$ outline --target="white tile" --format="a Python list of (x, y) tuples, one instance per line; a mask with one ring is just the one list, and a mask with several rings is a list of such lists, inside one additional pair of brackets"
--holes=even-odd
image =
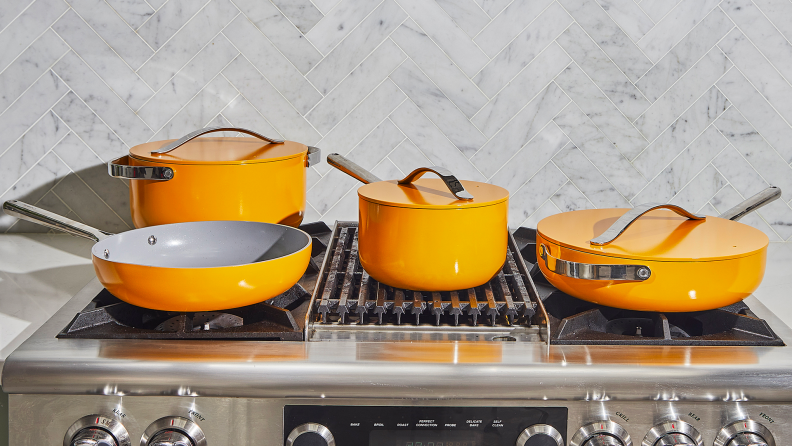
[(331, 226), (336, 221), (357, 221), (359, 216), (358, 209), (358, 196), (354, 187), (338, 202), (333, 205), (327, 212), (322, 215), (322, 220), (329, 223)]
[(465, 32), (458, 27), (436, 2), (421, 0), (399, 0), (399, 4), (424, 31), (460, 68), (465, 74), (471, 77), (481, 69), (490, 60)]
[(569, 103), (569, 99), (555, 83), (551, 83), (546, 89), (532, 100), (499, 132), (489, 141), (471, 158), (471, 162), (485, 175), (489, 178), (542, 129), (546, 126), (549, 121)]
[(0, 70), (4, 69), (18, 56), (24, 51), (33, 40), (47, 29), (69, 6), (61, 0), (37, 0), (21, 14), (0, 33), (0, 48), (4, 48), (0, 55)]
[(29, 87), (63, 55), (70, 49), (52, 30), (47, 30), (41, 37), (36, 40), (13, 62), (0, 75), (0, 114)]
[(196, 94), (227, 65), (231, 62), (238, 53), (236, 48), (223, 35), (219, 35), (207, 45), (181, 70), (165, 85), (139, 110), (138, 114), (153, 130), (158, 130), (169, 120)]
[(608, 179), (625, 198), (629, 200), (648, 182), (644, 178), (621, 153), (577, 106), (570, 104), (553, 120), (583, 154), (602, 172), (607, 173)]
[(285, 138), (241, 95), (230, 102), (222, 112), (222, 116), (230, 123), (235, 126), (252, 130), (272, 138), (281, 139)]
[[(780, 187), (782, 191), (792, 191), (792, 168), (785, 161), (761, 136), (745, 119), (736, 109), (732, 108), (724, 113), (714, 124), (739, 152), (762, 176), (766, 181), (775, 186)], [(792, 198), (792, 194), (788, 193), (783, 199), (788, 202)], [(738, 188), (739, 193), (745, 192)], [(731, 182), (731, 177), (727, 176)]]
[(391, 38), (421, 69), (467, 117), (471, 117), (487, 102), (487, 98), (456, 65), (448, 57), (411, 19), (407, 19), (391, 34)]
[[(718, 211), (722, 213), (743, 201), (743, 197), (738, 194), (731, 185), (727, 185), (714, 196), (710, 202)], [(769, 237), (770, 241), (782, 241), (775, 231), (762, 219), (758, 213), (754, 212), (742, 217), (740, 222), (754, 227), (762, 231)]]
[(510, 227), (521, 227), (536, 228), (539, 222), (543, 219), (551, 215), (559, 213), (560, 211), (554, 204), (551, 200), (548, 200), (544, 203), (532, 214), (523, 222), (520, 224), (516, 224), (512, 225), (510, 222)]
[(211, 81), (193, 98), (165, 125), (155, 135), (151, 140), (177, 139), (191, 132), (209, 125), (210, 121), (224, 109), (239, 93), (223, 76), (218, 76)]
[(319, 20), (323, 18), (321, 11), (309, 0), (272, 0), (273, 2), (288, 19), (304, 34), (311, 30)]
[(781, 238), (781, 239), (789, 241), (792, 236), (792, 210), (789, 206), (781, 200), (777, 200), (761, 208), (758, 213)]
[(579, 190), (584, 191), (587, 198), (598, 208), (611, 207), (630, 207), (629, 203), (580, 150), (571, 143), (554, 156), (553, 162), (569, 179)]
[(345, 156), (366, 169), (372, 169), (406, 139), (403, 133), (389, 120), (385, 119)]
[(5, 191), (10, 187), (31, 168), (40, 161), (49, 150), (62, 138), (68, 133), (67, 127), (54, 113), (48, 112), (36, 123), (15, 143), (0, 156), (0, 191)]
[(528, 178), (532, 177), (541, 169), (563, 148), (570, 142), (564, 134), (555, 124), (550, 123), (529, 142), (524, 146), (490, 179), (490, 183), (503, 187), (513, 194), (521, 188)]
[(577, 24), (573, 24), (556, 40), (576, 62), (579, 66), (625, 116), (632, 121), (639, 117), (651, 104), (644, 98), (642, 94), (611, 60), (589, 37)]
[(572, 182), (568, 182), (558, 190), (550, 199), (561, 212), (569, 212), (577, 210), (590, 209), (596, 208), (576, 186)]
[(386, 40), (326, 96), (321, 101), (311, 112), (306, 115), (306, 119), (321, 133), (327, 133), (383, 81), (407, 57), (391, 40)]
[(707, 93), (700, 98), (655, 140), (647, 147), (645, 151), (633, 160), (633, 165), (647, 178), (653, 178), (659, 173), (680, 153), (692, 142), (729, 106), (729, 102), (716, 87), (712, 87)]
[[(128, 153), (129, 147), (89, 108), (81, 100), (74, 92), (70, 92), (57, 103), (52, 109), (103, 161), (107, 162)], [(137, 145), (145, 141), (136, 141)]]
[(746, 37), (739, 30), (735, 29), (720, 42), (719, 46), (738, 68), (758, 90), (788, 122), (792, 121), (792, 87), (775, 69)]
[(333, 168), (319, 180), (311, 189), (308, 194), (308, 203), (321, 214), (325, 214), (342, 199), (345, 195), (350, 194), (356, 195), (355, 191), (362, 183), (337, 169)]
[(136, 71), (154, 52), (140, 36), (103, 0), (70, 0), (69, 4), (91, 27), (94, 31), (102, 37), (108, 45), (112, 48)]
[(557, 44), (552, 43), (541, 53), (518, 75), (480, 110), (471, 120), (486, 136), (491, 137), (496, 133), (538, 93), (572, 61)]
[(153, 15), (155, 11), (146, 1), (127, 0), (106, 0), (109, 5), (135, 30)]
[(792, 139), (792, 129), (765, 100), (736, 69), (732, 69), (718, 82), (717, 86), (740, 111), (745, 117), (781, 155), (786, 162), (792, 162), (792, 147), (789, 143)]
[(118, 55), (115, 51), (108, 46), (73, 10), (69, 10), (51, 27), (96, 73), (101, 73), (103, 78), (118, 96), (128, 104), (132, 109), (136, 110), (148, 100), (154, 93)]
[(727, 141), (714, 126), (710, 126), (683, 151), (637, 195), (630, 200), (634, 204), (639, 204), (651, 202), (668, 202), (728, 145)]
[(636, 85), (650, 101), (655, 101), (722, 38), (735, 24), (725, 15), (721, 9), (717, 8), (706, 17), (670, 51), (639, 80)]
[(792, 39), (792, 3), (787, 0), (753, 0), (753, 2), (788, 40)]
[(137, 33), (156, 51), (160, 48), (206, 4), (209, 0), (170, 0), (154, 13), (150, 19), (137, 29)]
[(412, 60), (408, 59), (390, 75), (390, 78), (438, 127), (467, 157), (470, 157), (488, 140), (467, 118), (419, 69)]
[(556, 82), (570, 97), (577, 105), (628, 159), (632, 159), (644, 149), (648, 143), (641, 134), (608, 99), (604, 94), (581, 70), (577, 65), (573, 64), (565, 69), (563, 73), (556, 78)]
[(322, 55), (311, 43), (270, 1), (252, 0), (232, 0), (244, 15), (265, 34), (276, 47), (304, 74), (311, 70), (321, 59)]
[(655, 23), (659, 21), (675, 7), (681, 0), (642, 0), (639, 4), (640, 6)]
[(248, 61), (241, 57), (237, 57), (222, 73), (276, 130), (285, 138), (309, 145), (315, 144), (321, 137), (318, 133)]
[(0, 134), (0, 153), (4, 152), (21, 136), (53, 105), (67, 92), (67, 87), (50, 71), (41, 77), (12, 105), (6, 111), (0, 115), (0, 129), (4, 129)]
[(481, 90), (491, 97), (493, 96), (528, 64), (572, 23), (572, 18), (559, 4), (553, 3), (535, 20), (512, 41), (507, 45), (475, 76), (474, 80)]
[(671, 200), (671, 203), (688, 210), (699, 209), (705, 205), (719, 190), (727, 184), (726, 180), (712, 165), (708, 165), (687, 185)]
[(630, 80), (635, 81), (652, 67), (652, 63), (594, 0), (561, 0), (559, 1), (576, 20), (579, 24), (627, 76)]
[(479, 181), (485, 181), (484, 177), (470, 162), (417, 107), (412, 101), (406, 99), (390, 116), (391, 121), (425, 154), (432, 164), (448, 168), (460, 179)]
[[(329, 153), (335, 152), (345, 155), (362, 140), (365, 136), (379, 125), (401, 103), (407, 98), (392, 81), (386, 79), (332, 130), (323, 137), (316, 145)], [(328, 164), (320, 164), (316, 166), (317, 171), (323, 174), (331, 169)]]
[(599, 4), (607, 13), (633, 41), (639, 40), (649, 31), (653, 28), (655, 24), (639, 6), (634, 0), (596, 0)]
[[(508, 223), (509, 227), (518, 227), (530, 217), (539, 211), (541, 218), (559, 212), (558, 208), (547, 199), (568, 182), (568, 178), (552, 163), (547, 163), (515, 193), (511, 194), (509, 201), (509, 208)], [(550, 203), (550, 212), (540, 212), (541, 209), (546, 207), (545, 202)]]
[(0, 3), (0, 32), (7, 26), (29, 6), (35, 0), (6, 0)]
[(124, 231), (129, 229), (128, 225), (114, 212), (74, 173), (70, 173), (63, 178), (54, 188), (53, 190), (80, 218), (86, 224), (95, 228), (114, 233)]
[[(7, 191), (0, 197), (0, 201), (4, 201), (14, 199), (35, 203), (40, 199), (64, 176), (69, 173), (68, 167), (53, 153), (49, 153), (21, 178)], [(5, 232), (17, 219), (2, 213), (0, 216), (0, 232)]]
[(326, 16), (341, 0), (312, 0), (315, 6)]
[(493, 57), (498, 53), (528, 25), (532, 21), (538, 17), (541, 12), (551, 4), (552, 0), (534, 0), (532, 1), (514, 1), (498, 16), (492, 20), (489, 24), (474, 40), (489, 57)]
[(658, 61), (678, 42), (716, 7), (721, 0), (683, 0), (648, 32), (643, 37), (637, 44), (652, 61)]
[(307, 76), (310, 81), (322, 94), (326, 94), (373, 51), (391, 32), (397, 28), (406, 17), (404, 11), (392, 0), (386, 0), (363, 20), (357, 28), (328, 54)]
[(172, 77), (239, 13), (230, 0), (212, 0), (201, 10), (163, 46), (158, 49), (157, 53), (142, 66), (137, 72), (156, 92)]
[(652, 105), (640, 118), (635, 121), (635, 125), (648, 140), (652, 141), (658, 136), (672, 123), (693, 103), (715, 83), (733, 65), (718, 48), (714, 48), (706, 55), (687, 73)]
[[(754, 169), (732, 145), (729, 145), (712, 163), (729, 181), (729, 182), (743, 197), (749, 197), (763, 190), (769, 186), (767, 182)], [(735, 201), (733, 205), (738, 204)]]
[(374, 10), (381, 2), (381, 0), (342, 0), (329, 11), (326, 11), (326, 15), (304, 36), (323, 54), (327, 54), (358, 26), (362, 20)]
[(478, 5), (491, 17), (493, 18), (502, 12), (504, 8), (510, 4), (514, 0), (475, 0)]
[(154, 134), (147, 125), (111, 90), (103, 82), (89, 67), (72, 52), (68, 52), (52, 69), (58, 74), (79, 97), (83, 98), (87, 105), (108, 124), (123, 141), (130, 145), (135, 145), (146, 141)]
[(400, 170), (401, 174), (405, 176), (417, 168), (429, 166), (434, 164), (421, 151), (408, 139), (406, 139), (398, 145), (388, 157), (398, 168)]
[(435, 0), (439, 4), (461, 29), (463, 29), (469, 36), (473, 37), (479, 33), (490, 21), (490, 17), (476, 4), (474, 0)]
[(321, 100), (322, 96), (300, 73), (270, 42), (264, 35), (243, 16), (239, 15), (226, 29), (224, 33), (235, 46), (300, 113), (304, 115)]

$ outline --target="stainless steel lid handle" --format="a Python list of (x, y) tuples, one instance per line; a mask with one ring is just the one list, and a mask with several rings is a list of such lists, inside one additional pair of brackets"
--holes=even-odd
[(321, 149), (312, 146), (308, 146), (308, 149), (306, 161), (306, 167), (310, 167), (317, 164), (321, 163)]
[(194, 139), (205, 134), (210, 133), (224, 131), (234, 131), (250, 135), (277, 145), (285, 142), (282, 140), (270, 138), (251, 130), (235, 127), (220, 127), (209, 127), (197, 130), (186, 135), (179, 139), (164, 146), (157, 150), (149, 152), (153, 154), (160, 154), (169, 152)]
[(424, 175), (425, 173), (430, 172), (434, 173), (442, 179), (450, 191), (460, 200), (472, 200), (474, 197), (468, 192), (465, 189), (461, 183), (448, 169), (438, 166), (431, 166), (427, 167), (422, 167), (414, 170), (404, 178), (397, 182), (402, 185), (411, 183)]
[(651, 271), (649, 267), (644, 265), (622, 264), (600, 265), (602, 264), (590, 264), (567, 261), (552, 256), (546, 246), (542, 244), (538, 246), (540, 258), (545, 262), (547, 269), (557, 274), (576, 279), (611, 281), (644, 281), (651, 277)]
[(174, 177), (174, 173), (173, 169), (169, 167), (151, 166), (132, 166), (128, 165), (130, 156), (126, 155), (107, 162), (108, 174), (113, 177), (117, 178), (132, 179), (141, 179), (157, 181), (168, 181)]
[(328, 164), (366, 184), (383, 181), (380, 178), (347, 158), (337, 153), (333, 153), (327, 156), (327, 160)]
[(3, 209), (6, 214), (28, 221), (68, 233), (72, 235), (81, 237), (93, 240), (97, 242), (106, 238), (114, 234), (103, 231), (56, 214), (26, 203), (15, 200), (8, 200), (3, 205)]
[(780, 188), (771, 186), (744, 201), (721, 214), (720, 217), (721, 218), (737, 221), (749, 213), (750, 213), (779, 198), (782, 193)]
[(706, 216), (691, 213), (679, 206), (671, 204), (651, 203), (647, 203), (634, 207), (625, 213), (604, 232), (599, 236), (589, 241), (591, 244), (600, 246), (608, 244), (612, 242), (617, 238), (633, 223), (641, 216), (651, 211), (658, 209), (668, 209), (673, 211), (682, 216), (695, 220), (705, 220)]

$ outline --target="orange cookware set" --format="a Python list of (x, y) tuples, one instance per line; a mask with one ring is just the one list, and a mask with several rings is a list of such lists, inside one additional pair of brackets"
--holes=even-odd
[[(209, 311), (244, 306), (276, 296), (296, 284), (310, 262), (311, 236), (296, 228), (302, 221), (305, 208), (306, 168), (320, 160), (320, 150), (296, 142), (276, 140), (242, 128), (218, 127), (201, 129), (176, 140), (151, 142), (133, 147), (128, 155), (107, 163), (110, 176), (130, 179), (130, 207), (135, 229), (115, 236), (15, 200), (2, 205), (8, 214), (96, 241), (92, 249), (93, 266), (101, 283), (118, 298), (140, 307), (171, 311)], [(603, 305), (641, 311), (684, 312), (717, 308), (740, 301), (756, 289), (764, 276), (768, 238), (763, 232), (735, 220), (781, 196), (779, 188), (769, 188), (718, 217), (699, 216), (674, 205), (651, 203), (628, 209), (589, 209), (556, 214), (539, 221), (537, 228), (537, 257), (540, 270), (551, 284), (571, 296)], [(361, 266), (375, 279), (387, 285), (413, 290), (444, 291), (474, 288), (488, 282), (501, 268), (506, 258), (508, 191), (492, 184), (457, 179), (449, 170), (436, 166), (417, 169), (402, 179), (383, 181), (339, 154), (330, 154), (328, 163), (367, 184), (359, 188), (359, 253)], [(253, 137), (197, 137), (219, 131), (244, 133)], [(440, 178), (424, 178), (427, 172)]]

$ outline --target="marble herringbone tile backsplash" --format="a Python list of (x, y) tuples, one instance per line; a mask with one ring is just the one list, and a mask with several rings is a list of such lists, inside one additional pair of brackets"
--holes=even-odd
[[(342, 153), (384, 178), (396, 178), (423, 164), (445, 165), (461, 177), (500, 184), (511, 191), (510, 226), (532, 225), (549, 214), (583, 208), (624, 207), (650, 201), (667, 201), (713, 216), (771, 184), (786, 191), (782, 199), (743, 219), (777, 241), (792, 240), (792, 43), (792, 2), (786, 0), (61, 0), (2, 0), (0, 12), (0, 200), (21, 199), (109, 231), (131, 228), (127, 184), (108, 177), (103, 164), (145, 141), (175, 138), (206, 125), (232, 124)], [(355, 219), (357, 215), (356, 181), (322, 164), (310, 169), (307, 220)], [(3, 216), (0, 220), (1, 231), (39, 231), (38, 227)]]

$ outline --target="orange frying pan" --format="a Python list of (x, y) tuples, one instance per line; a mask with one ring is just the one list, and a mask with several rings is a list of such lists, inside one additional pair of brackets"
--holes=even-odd
[(92, 260), (97, 277), (109, 292), (120, 299), (134, 305), (157, 310), (186, 312), (219, 310), (249, 305), (277, 296), (297, 283), (308, 265), (311, 251), (311, 237), (303, 231), (288, 226), (268, 223), (237, 221), (205, 221), (180, 223), (148, 227), (113, 235), (36, 207), (17, 201), (6, 201), (2, 207), (7, 214), (78, 236), (97, 241), (92, 248)]
[(541, 270), (550, 283), (569, 295), (602, 305), (638, 311), (683, 312), (706, 310), (727, 306), (745, 298), (758, 287), (764, 275), (768, 237), (761, 231), (736, 221), (746, 214), (778, 198), (782, 194), (779, 188), (771, 187), (738, 205), (718, 217), (707, 217), (693, 214), (676, 205), (649, 203), (630, 209), (591, 209), (556, 214), (541, 220), (537, 227), (537, 259)]

